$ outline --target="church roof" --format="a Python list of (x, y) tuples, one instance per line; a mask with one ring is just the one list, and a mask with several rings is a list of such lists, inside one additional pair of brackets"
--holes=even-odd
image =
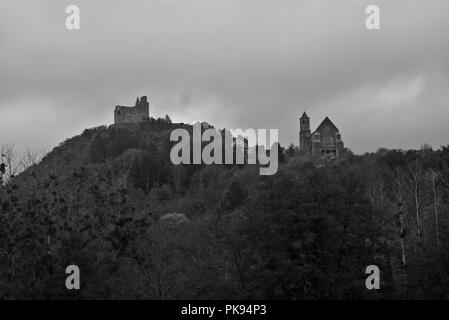
[(300, 119), (304, 118), (308, 118), (309, 120), (309, 118), (305, 111), (304, 112)]
[(330, 119), (326, 116), (325, 118), (316, 129), (315, 132), (320, 130), (322, 126), (327, 125), (325, 124), (332, 126), (330, 127), (334, 127), (338, 132), (339, 130)]

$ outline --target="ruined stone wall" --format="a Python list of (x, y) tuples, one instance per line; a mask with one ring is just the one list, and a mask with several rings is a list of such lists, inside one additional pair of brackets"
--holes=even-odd
[(137, 100), (136, 105), (133, 107), (122, 106), (116, 105), (114, 113), (114, 124), (127, 123), (133, 123), (145, 121), (149, 120), (149, 104), (145, 96), (142, 96), (141, 101)]
[(116, 124), (121, 123), (138, 122), (146, 120), (148, 117), (148, 115), (144, 114), (134, 107), (116, 106), (114, 116), (114, 123)]

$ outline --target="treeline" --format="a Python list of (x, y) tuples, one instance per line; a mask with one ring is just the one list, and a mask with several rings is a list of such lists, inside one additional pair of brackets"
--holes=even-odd
[[(282, 159), (278, 172), (272, 176), (260, 176), (257, 166), (213, 165), (172, 165), (168, 156), (170, 148), (169, 133), (177, 125), (166, 119), (152, 121), (129, 127), (101, 127), (85, 131), (82, 135), (70, 139), (48, 154), (42, 161), (0, 187), (0, 298), (23, 298), (188, 299), (405, 299), (448, 298), (449, 286), (448, 216), (449, 212), (449, 146), (435, 151), (428, 147), (410, 151), (381, 149), (376, 152), (357, 156), (347, 151), (342, 159), (316, 159), (302, 154), (292, 146), (281, 150)], [(81, 290), (71, 292), (65, 288), (65, 267), (74, 263), (81, 269)], [(381, 290), (366, 290), (364, 268), (374, 264), (381, 269)]]

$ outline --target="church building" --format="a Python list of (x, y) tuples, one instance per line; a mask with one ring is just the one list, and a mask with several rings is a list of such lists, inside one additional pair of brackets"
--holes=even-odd
[(344, 145), (339, 130), (327, 116), (316, 129), (315, 131), (311, 132), (310, 127), (310, 119), (305, 111), (300, 119), (300, 130), (299, 134), (300, 150), (307, 154), (322, 156), (323, 155), (332, 154), (337, 157), (341, 156), (344, 149)]

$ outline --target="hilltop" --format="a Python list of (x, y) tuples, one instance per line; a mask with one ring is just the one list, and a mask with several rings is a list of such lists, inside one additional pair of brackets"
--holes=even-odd
[[(191, 131), (191, 125), (172, 123), (168, 118), (93, 128), (65, 141), (46, 155), (41, 162), (29, 168), (0, 188), (0, 298), (95, 298), (206, 299), (227, 298), (264, 299), (268, 298), (311, 299), (434, 297), (446, 297), (449, 271), (445, 263), (449, 257), (448, 239), (449, 221), (449, 148), (413, 150), (380, 150), (375, 153), (356, 156), (349, 152), (339, 159), (325, 158), (317, 159), (294, 148), (282, 149), (278, 173), (272, 176), (260, 176), (256, 165), (173, 165), (169, 160), (171, 130), (181, 127)], [(382, 291), (365, 290), (363, 268), (374, 264), (382, 270)], [(65, 269), (70, 263), (80, 266), (83, 290), (69, 291), (64, 287)]]

